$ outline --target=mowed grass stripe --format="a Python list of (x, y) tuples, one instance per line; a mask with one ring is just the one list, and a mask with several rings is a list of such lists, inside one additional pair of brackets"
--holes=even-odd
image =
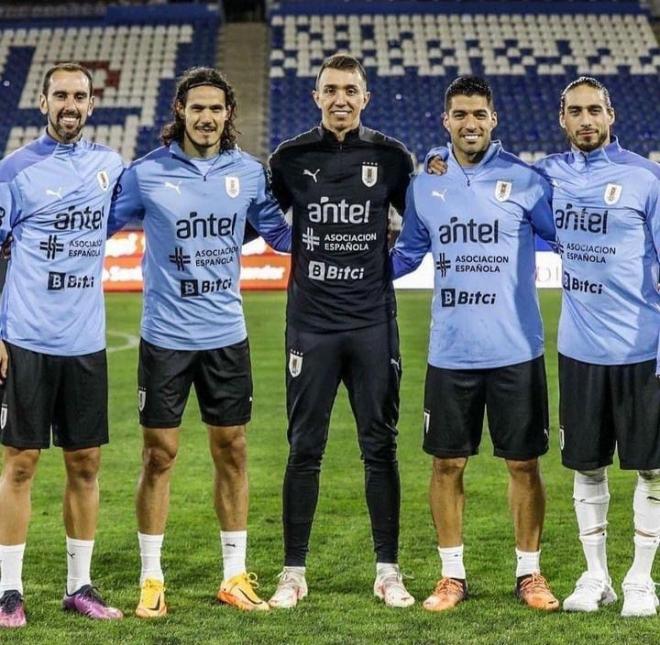
[[(59, 449), (43, 452), (33, 496), (33, 515), (24, 568), (29, 627), (19, 632), (0, 632), (0, 642), (125, 643), (369, 643), (389, 641), (415, 643), (461, 642), (465, 643), (658, 642), (658, 619), (624, 620), (619, 617), (620, 603), (595, 615), (545, 615), (523, 608), (513, 599), (514, 542), (506, 498), (505, 464), (492, 456), (492, 445), (485, 434), (480, 456), (471, 460), (466, 475), (465, 558), (472, 598), (451, 614), (435, 615), (423, 611), (419, 603), (407, 610), (388, 610), (372, 597), (374, 561), (363, 491), (363, 474), (353, 421), (345, 392), (341, 387), (332, 418), (330, 436), (321, 479), (321, 494), (308, 563), (309, 596), (297, 610), (257, 615), (241, 613), (213, 602), (221, 574), (216, 520), (211, 504), (211, 466), (205, 430), (200, 422), (195, 397), (191, 394), (182, 432), (180, 454), (173, 477), (171, 508), (163, 553), (170, 615), (163, 620), (145, 623), (132, 616), (138, 595), (139, 560), (133, 505), (135, 487), (140, 465), (141, 438), (137, 424), (136, 348), (109, 354), (111, 444), (104, 449), (101, 482), (102, 506), (93, 573), (106, 598), (128, 614), (121, 623), (99, 624), (60, 611), (66, 569), (61, 509), (63, 467)], [(246, 293), (244, 298), (250, 336), (255, 386), (254, 414), (248, 435), (251, 499), (248, 560), (259, 577), (264, 598), (273, 592), (281, 565), (281, 484), (287, 452), (284, 395), (284, 293)], [(421, 451), (422, 403), (429, 321), (430, 292), (399, 293), (399, 321), (404, 370), (399, 442), (402, 491), (401, 562), (410, 590), (420, 602), (432, 590), (440, 571), (427, 499), (430, 458)], [(546, 329), (548, 371), (552, 411), (551, 450), (542, 463), (549, 496), (542, 560), (544, 571), (560, 598), (569, 594), (584, 565), (572, 508), (572, 474), (560, 467), (557, 436), (556, 333), (560, 293), (544, 290), (541, 299)], [(632, 558), (631, 502), (635, 476), (612, 467), (609, 557), (617, 591)], [(108, 329), (132, 335), (139, 334), (140, 295), (108, 295)]]

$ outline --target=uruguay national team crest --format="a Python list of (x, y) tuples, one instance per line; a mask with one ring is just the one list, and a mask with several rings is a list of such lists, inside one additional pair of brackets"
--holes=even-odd
[(4, 429), (6, 425), (8, 411), (7, 404), (2, 404), (0, 412), (0, 429)]
[(240, 185), (239, 178), (235, 176), (226, 176), (225, 179), (225, 183), (226, 191), (229, 197), (234, 198), (238, 197), (240, 192)]
[(616, 204), (619, 200), (621, 196), (622, 190), (622, 186), (618, 184), (609, 183), (606, 187), (604, 194), (604, 200), (607, 205), (612, 205)]
[(108, 173), (104, 170), (97, 172), (97, 180), (101, 189), (105, 192), (109, 189), (110, 183)]
[(363, 184), (367, 187), (373, 187), (376, 183), (378, 179), (378, 163), (363, 162), (362, 167), (362, 180)]
[(512, 186), (512, 182), (506, 181), (498, 180), (496, 184), (495, 191), (495, 197), (498, 202), (504, 202), (508, 200), (511, 194)]
[(289, 356), (289, 360), (288, 367), (290, 375), (295, 378), (300, 374), (302, 370), (303, 360), (303, 353), (297, 350), (291, 350)]
[(138, 408), (141, 413), (144, 409), (146, 401), (146, 388), (142, 387), (138, 387)]

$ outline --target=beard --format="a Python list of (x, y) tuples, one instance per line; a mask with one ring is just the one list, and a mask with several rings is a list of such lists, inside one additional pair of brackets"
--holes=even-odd
[[(84, 126), (84, 121), (81, 114), (77, 112), (65, 114), (61, 111), (57, 116), (56, 120), (54, 121), (50, 118), (50, 123), (53, 130), (63, 142), (68, 142), (76, 140), (79, 136)], [(70, 116), (78, 119), (78, 123), (76, 127), (72, 129), (62, 124), (60, 120), (63, 116)]]
[(609, 137), (609, 130), (605, 130), (592, 135), (592, 140), (588, 142), (579, 139), (577, 132), (573, 137), (569, 137), (571, 144), (583, 152), (590, 152), (603, 146), (607, 141)]

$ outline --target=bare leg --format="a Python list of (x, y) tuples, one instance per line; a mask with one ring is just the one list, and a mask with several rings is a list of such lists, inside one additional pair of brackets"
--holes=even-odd
[(464, 502), (463, 476), (467, 462), (466, 458), (437, 458), (433, 459), (433, 466), (429, 496), (432, 515), (437, 534), (438, 545), (444, 548), (462, 545), (462, 533)]
[(169, 508), (171, 472), (175, 462), (179, 443), (179, 428), (158, 429), (143, 428), (143, 463), (138, 485), (136, 500), (136, 509), (139, 531), (144, 534), (159, 535), (164, 534)]
[(4, 453), (4, 464), (0, 481), (0, 544), (7, 545), (25, 544), (31, 511), (31, 489), (33, 480), (40, 454), (40, 450), (35, 449), (25, 450), (5, 446)]
[(509, 502), (512, 514), (517, 548), (522, 551), (529, 552), (537, 552), (540, 547), (545, 511), (545, 488), (541, 477), (538, 458), (524, 461), (507, 460), (506, 464), (510, 474), (509, 487)]
[(245, 425), (239, 426), (209, 426), (209, 442), (211, 455), (215, 466), (214, 497), (215, 511), (223, 531), (244, 531), (247, 527), (248, 503), (247, 450), (246, 444)]
[(98, 473), (100, 465), (100, 447), (94, 447), (80, 450), (67, 450), (63, 451), (67, 477), (64, 496), (63, 511), (64, 521), (67, 537), (83, 540), (94, 540), (98, 518), (99, 502)]

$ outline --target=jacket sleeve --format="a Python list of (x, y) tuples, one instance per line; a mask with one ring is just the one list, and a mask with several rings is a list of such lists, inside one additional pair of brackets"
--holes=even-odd
[(0, 244), (4, 244), (8, 239), (14, 224), (20, 212), (20, 196), (16, 187), (10, 182), (4, 182), (0, 180)]
[(400, 168), (396, 179), (396, 183), (391, 198), (391, 204), (399, 214), (403, 216), (406, 202), (406, 193), (414, 172), (414, 166), (412, 156), (406, 151), (402, 151), (401, 157)]
[(286, 182), (284, 178), (284, 172), (280, 153), (275, 152), (269, 159), (269, 166), (270, 190), (279, 204), (283, 212), (288, 211), (293, 202), (293, 197), (287, 186)]
[(529, 217), (533, 228), (536, 234), (551, 245), (555, 251), (556, 231), (552, 206), (552, 188), (546, 179), (535, 171), (535, 184), (533, 188), (533, 203), (529, 212)]
[(258, 179), (257, 195), (248, 209), (247, 216), (249, 222), (260, 235), (276, 250), (282, 252), (291, 252), (291, 228), (285, 220), (283, 212), (268, 185), (265, 172), (261, 172)]
[[(646, 204), (646, 221), (651, 237), (655, 253), (658, 263), (660, 263), (660, 179), (656, 178), (652, 182)], [(658, 335), (658, 344), (656, 368), (656, 375), (660, 378), (660, 326), (659, 324)]]
[(427, 154), (424, 161), (424, 171), (428, 173), (428, 166), (431, 160), (435, 157), (439, 157), (441, 160), (446, 161), (449, 157), (449, 149), (444, 146), (438, 146), (430, 149)]
[(392, 274), (394, 280), (413, 271), (420, 265), (425, 255), (431, 247), (431, 242), (428, 230), (420, 218), (416, 209), (414, 193), (414, 180), (409, 186), (406, 196), (406, 204), (403, 219), (403, 227), (395, 245), (390, 253)]
[(131, 220), (144, 218), (144, 209), (140, 192), (135, 165), (133, 164), (126, 169), (121, 175), (115, 186), (108, 223), (108, 237), (111, 237)]

